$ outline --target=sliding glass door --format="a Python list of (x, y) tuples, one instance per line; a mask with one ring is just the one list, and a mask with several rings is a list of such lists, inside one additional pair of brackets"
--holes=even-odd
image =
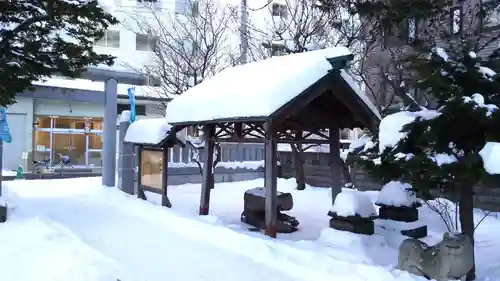
[(34, 160), (49, 160), (54, 165), (58, 164), (61, 156), (70, 156), (74, 166), (101, 166), (102, 136), (102, 118), (88, 118), (45, 116), (38, 116), (34, 125)]

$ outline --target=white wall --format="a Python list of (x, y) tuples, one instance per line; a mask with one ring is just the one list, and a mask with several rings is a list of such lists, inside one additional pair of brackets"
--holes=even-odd
[[(7, 107), (8, 113), (11, 114), (22, 114), (26, 115), (24, 129), (25, 134), (24, 143), (24, 151), (30, 152), (32, 151), (33, 133), (34, 108), (34, 103), (32, 98), (16, 98), (17, 103), (16, 103)], [(4, 151), (4, 153), (8, 153), (8, 151)]]
[(104, 105), (100, 104), (96, 104), (81, 102), (72, 102), (56, 100), (44, 99), (37, 99), (34, 103), (34, 115), (59, 116), (84, 117), (104, 117)]

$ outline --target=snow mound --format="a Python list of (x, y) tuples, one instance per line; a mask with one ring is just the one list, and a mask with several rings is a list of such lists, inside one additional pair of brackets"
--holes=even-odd
[(330, 211), (336, 214), (336, 215), (345, 217), (358, 215), (362, 217), (370, 217), (376, 215), (376, 211), (374, 206), (368, 196), (362, 193), (354, 191), (349, 192), (345, 191), (338, 194), (332, 207)]
[(122, 269), (114, 260), (110, 259), (84, 243), (70, 231), (58, 224), (37, 217), (33, 218), (10, 221), (0, 227), (0, 263), (4, 265), (14, 265), (13, 260), (18, 261), (18, 266), (3, 266), (0, 272), (0, 280), (38, 280), (61, 281), (65, 280), (78, 281), (104, 281), (119, 280), (126, 281), (131, 280), (123, 277)]
[(484, 147), (480, 150), (479, 154), (481, 157), (483, 161), (483, 166), (486, 172), (490, 174), (500, 174), (500, 143), (498, 142), (487, 142)]
[(440, 113), (434, 110), (429, 110), (425, 109), (420, 111), (414, 112), (406, 111), (402, 111), (389, 115), (382, 119), (379, 126), (379, 150), (381, 154), (386, 148), (391, 148), (397, 145), (400, 140), (406, 137), (406, 133), (401, 132), (404, 126), (415, 121), (419, 117), (427, 120), (432, 119), (440, 115)]
[(410, 184), (397, 181), (391, 181), (383, 186), (378, 196), (376, 203), (382, 205), (399, 207), (404, 206), (410, 207), (414, 205), (417, 201), (415, 193), (411, 191), (412, 187)]
[[(141, 119), (134, 122), (130, 125), (127, 131), (124, 141), (129, 143), (140, 144), (150, 144), (155, 145), (159, 143), (168, 136), (172, 126), (168, 124), (166, 118), (150, 118), (148, 119)], [(185, 143), (187, 134), (185, 130), (180, 130), (176, 135), (180, 141)]]

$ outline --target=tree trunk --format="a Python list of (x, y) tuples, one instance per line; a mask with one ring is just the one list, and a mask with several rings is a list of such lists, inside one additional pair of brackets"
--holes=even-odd
[(348, 165), (340, 158), (339, 160), (341, 164), (342, 172), (344, 180), (344, 187), (349, 187), (353, 188), (354, 186), (354, 185), (351, 174), (350, 174)]
[(292, 152), (294, 166), (295, 176), (298, 191), (299, 190), (304, 190), (306, 186), (305, 183), (305, 176), (304, 169), (301, 152), (296, 146), (295, 144), (290, 144)]
[[(474, 230), (473, 199), (473, 184), (465, 184), (460, 187), (459, 210), (460, 222), (462, 231), (465, 235), (469, 236), (474, 246)], [(475, 271), (475, 266), (467, 273), (466, 280), (468, 281), (475, 280), (476, 276)], [(474, 247), (473, 248), (472, 257), (475, 264), (474, 251), (475, 253)]]

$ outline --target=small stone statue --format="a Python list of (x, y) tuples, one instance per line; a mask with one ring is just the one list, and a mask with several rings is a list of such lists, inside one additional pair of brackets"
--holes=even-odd
[(403, 241), (399, 248), (398, 264), (395, 269), (407, 271), (407, 272), (430, 279), (434, 279), (438, 281), (444, 281), (452, 279), (460, 279), (464, 280), (467, 273), (473, 266), (472, 252), (473, 248), (471, 239), (463, 233), (458, 234), (454, 234), (446, 232), (443, 236), (443, 240), (434, 246), (430, 246), (423, 242), (417, 239), (410, 238)]

